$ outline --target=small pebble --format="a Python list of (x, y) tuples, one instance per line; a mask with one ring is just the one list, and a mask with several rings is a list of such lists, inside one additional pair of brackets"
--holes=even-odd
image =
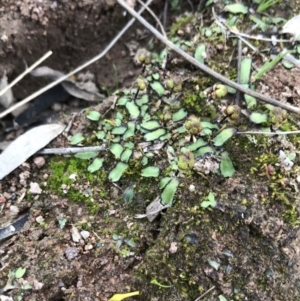
[(73, 242), (79, 243), (78, 242), (80, 241), (81, 237), (78, 229), (76, 228), (78, 227), (73, 226), (71, 230), (71, 234)]
[(195, 185), (191, 184), (189, 187), (189, 191), (191, 192), (194, 192), (195, 190)]
[(93, 245), (89, 244), (89, 245), (84, 246), (85, 251), (87, 251), (93, 249)]
[(77, 249), (78, 248), (72, 247), (67, 247), (66, 252), (65, 250), (65, 254), (67, 258), (67, 259), (71, 260), (75, 258), (78, 254), (79, 253)]
[(0, 203), (5, 203), (6, 201), (6, 199), (4, 195), (2, 194), (0, 194)]
[(29, 177), (30, 176), (30, 172), (29, 171), (25, 171), (21, 173), (20, 174), (19, 176), (20, 180), (20, 184), (24, 186), (27, 186), (27, 182), (26, 181)]
[(35, 194), (41, 194), (42, 190), (39, 186), (39, 184), (35, 182), (31, 182), (30, 185), (30, 193)]
[(34, 163), (39, 169), (45, 165), (45, 161), (44, 157), (41, 156), (34, 158), (33, 163), (34, 161)]
[(90, 233), (88, 231), (82, 230), (80, 233), (82, 237), (82, 238), (86, 240), (90, 235)]
[(4, 198), (9, 199), (13, 196), (9, 193), (8, 192), (4, 192), (3, 195)]
[(19, 208), (17, 206), (13, 205), (11, 205), (9, 209), (10, 209), (10, 214), (13, 215), (17, 215), (19, 212)]
[(44, 218), (42, 216), (38, 216), (36, 219), (36, 222), (40, 224), (44, 222)]
[(170, 245), (169, 252), (172, 253), (176, 253), (178, 248), (177, 246), (177, 242), (172, 242)]

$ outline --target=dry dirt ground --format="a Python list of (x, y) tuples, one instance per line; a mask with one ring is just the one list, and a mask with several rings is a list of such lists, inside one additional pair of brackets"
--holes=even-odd
[[(86, 172), (87, 164), (72, 157), (50, 156), (34, 156), (0, 182), (1, 227), (7, 224), (16, 217), (11, 213), (17, 208), (17, 216), (26, 216), (28, 220), (20, 233), (1, 242), (0, 249), (0, 289), (6, 285), (9, 272), (22, 267), (26, 268), (26, 274), (19, 280), (20, 286), (29, 283), (33, 289), (13, 288), (2, 293), (17, 300), (73, 300), (106, 301), (115, 293), (140, 291), (141, 295), (129, 300), (194, 300), (214, 286), (214, 289), (200, 300), (222, 300), (220, 295), (226, 296), (227, 300), (251, 300), (279, 301), (300, 300), (299, 231), (299, 157), (290, 173), (282, 172), (276, 164), (279, 150), (283, 148), (298, 153), (299, 139), (293, 136), (290, 140), (278, 137), (254, 142), (245, 137), (233, 141), (225, 148), (231, 155), (236, 171), (234, 178), (225, 178), (218, 174), (193, 173), (184, 179), (177, 193), (176, 203), (152, 223), (145, 219), (133, 219), (134, 214), (142, 213), (157, 189), (157, 181), (139, 178), (126, 178), (115, 186), (108, 181), (107, 170), (92, 177)], [(54, 69), (67, 72), (96, 55), (126, 23), (122, 9), (112, 1), (72, 1), (68, 2), (50, 1), (42, 5), (37, 1), (2, 1), (0, 7), (1, 49), (0, 71), (5, 71), (10, 79), (16, 77), (24, 67), (24, 59), (29, 66), (50, 49), (55, 53), (46, 63)], [(132, 40), (140, 42), (141, 46), (149, 38), (143, 29), (138, 26), (127, 33), (105, 59), (88, 68), (96, 77), (96, 83), (104, 94), (106, 86), (113, 91), (116, 85), (130, 86), (136, 75), (142, 73), (141, 67), (135, 67), (125, 43)], [(298, 106), (300, 79), (297, 68), (287, 72), (283, 67), (276, 67), (257, 85), (260, 92)], [(84, 115), (78, 115), (73, 122), (72, 134), (79, 132), (92, 137), (90, 143), (95, 137), (93, 125)], [(14, 96), (20, 100), (43, 84), (28, 78), (14, 88)], [(212, 190), (215, 194), (218, 204), (217, 208), (205, 210), (198, 205)], [(175, 68), (187, 75), (195, 74), (195, 68), (190, 66), (186, 69), (180, 60), (174, 55)], [(133, 185), (136, 191), (135, 201), (124, 203), (123, 192)], [(70, 142), (62, 134), (50, 144), (54, 147), (68, 147)], [(43, 193), (29, 192), (30, 182), (38, 183)], [(157, 165), (163, 170), (168, 167), (157, 151)], [(291, 122), (299, 127), (297, 116), (291, 116)], [(162, 10), (163, 3), (156, 1), (156, 11)], [(195, 185), (196, 191), (187, 190), (190, 184)], [(70, 117), (65, 115), (63, 121), (68, 122)], [(220, 55), (215, 49), (212, 57)], [(190, 8), (186, 3), (182, 10)], [(112, 158), (105, 154), (108, 161)], [(107, 118), (114, 118), (112, 113)]]

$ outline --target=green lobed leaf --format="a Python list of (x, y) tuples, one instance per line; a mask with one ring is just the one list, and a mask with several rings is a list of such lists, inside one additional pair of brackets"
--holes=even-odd
[(116, 118), (114, 122), (115, 126), (115, 128), (117, 128), (121, 126), (122, 124), (122, 120), (118, 118)]
[(202, 127), (204, 128), (213, 129), (219, 129), (219, 126), (216, 124), (206, 121), (202, 121), (200, 122)]
[(203, 208), (208, 208), (210, 206), (213, 208), (217, 206), (217, 202), (216, 202), (214, 194), (211, 192), (209, 192), (209, 194), (207, 198), (208, 199), (204, 201), (202, 202), (201, 202), (200, 206)]
[(129, 160), (133, 152), (131, 149), (127, 149), (127, 147), (122, 153), (120, 159), (121, 161), (127, 163)]
[(116, 114), (116, 118), (120, 120), (121, 122), (123, 119), (123, 114), (121, 112), (117, 112)]
[(162, 141), (166, 140), (170, 140), (171, 138), (171, 134), (170, 133), (166, 133), (165, 135), (160, 136), (159, 140), (160, 139)]
[(216, 270), (218, 270), (220, 266), (221, 265), (217, 262), (213, 260), (210, 260), (209, 258), (208, 262), (210, 266), (211, 266)]
[(223, 295), (219, 295), (219, 297), (218, 295), (219, 301), (227, 301), (227, 300)]
[(103, 126), (107, 131), (112, 129), (114, 126), (107, 120), (100, 120), (99, 123), (100, 125), (104, 125)]
[(149, 166), (141, 170), (141, 176), (146, 177), (158, 177), (160, 172), (158, 167), (154, 166)]
[(268, 114), (264, 113), (254, 112), (252, 112), (249, 117), (249, 120), (254, 123), (257, 124), (258, 124), (262, 123), (267, 122), (268, 118)]
[(162, 189), (170, 182), (172, 178), (170, 177), (166, 177), (162, 179), (161, 179), (159, 183), (159, 188)]
[(128, 246), (134, 248), (136, 246), (135, 242), (131, 239), (125, 238), (124, 241)]
[(248, 12), (248, 7), (240, 3), (232, 3), (234, 4), (229, 4), (224, 7), (224, 11), (226, 11), (236, 14), (240, 13), (245, 14), (249, 13)]
[(101, 114), (97, 111), (91, 111), (87, 114), (87, 118), (93, 121), (99, 121), (99, 120), (101, 116)]
[(114, 156), (119, 159), (124, 149), (120, 144), (114, 143), (110, 145), (109, 149)]
[(256, 98), (255, 98), (252, 96), (245, 94), (244, 93), (244, 97), (247, 104), (247, 108), (250, 109), (256, 106), (257, 104)]
[(126, 126), (120, 126), (113, 128), (111, 132), (113, 135), (122, 135), (126, 132), (127, 128)]
[(227, 91), (229, 94), (235, 94), (236, 93), (236, 89), (235, 89), (231, 87), (226, 85)]
[(143, 128), (147, 130), (153, 130), (158, 128), (161, 127), (160, 123), (156, 120), (152, 120), (144, 122), (143, 122), (139, 125)]
[(228, 140), (236, 134), (237, 130), (233, 128), (227, 128), (223, 130), (215, 137), (214, 137), (213, 141), (215, 146), (221, 146)]
[(159, 80), (160, 76), (159, 73), (154, 73), (153, 75), (152, 73), (152, 78), (155, 80)]
[(251, 69), (252, 65), (252, 59), (249, 57), (244, 57), (241, 62), (240, 77), (240, 84), (248, 84), (250, 80)]
[(128, 203), (129, 202), (133, 200), (134, 196), (134, 192), (133, 185), (131, 185), (125, 190), (123, 198), (124, 202)]
[(204, 64), (204, 57), (206, 57), (202, 54), (205, 54), (206, 49), (206, 45), (205, 44), (202, 44), (198, 45), (195, 51), (194, 58), (199, 62), (202, 64)]
[(23, 290), (27, 290), (32, 289), (32, 286), (31, 285), (27, 283), (27, 284), (21, 286), (22, 291)]
[(183, 126), (179, 126), (181, 127), (176, 128), (176, 132), (180, 134), (187, 132), (186, 128)]
[(292, 63), (285, 60), (282, 61), (283, 66), (287, 69), (290, 69), (294, 67), (295, 65)]
[(128, 111), (130, 115), (131, 119), (136, 119), (138, 118), (140, 114), (140, 110), (138, 106), (132, 101), (128, 101), (125, 105), (125, 106)]
[(141, 108), (141, 115), (143, 118), (146, 114), (148, 109), (148, 105), (142, 105)]
[(205, 37), (211, 37), (213, 33), (212, 29), (210, 28), (205, 28), (204, 34), (205, 32)]
[(100, 140), (104, 140), (104, 139), (106, 135), (107, 134), (103, 131), (99, 131), (96, 133), (96, 137)]
[(221, 155), (221, 159), (220, 166), (221, 174), (225, 177), (232, 177), (234, 175), (235, 171), (234, 167), (233, 166), (232, 162), (228, 154), (228, 152), (223, 152)]
[(80, 152), (82, 153), (78, 153), (74, 156), (77, 158), (84, 160), (88, 160), (94, 158), (98, 155), (98, 152)]
[(187, 148), (191, 151), (195, 151), (201, 147), (205, 146), (206, 144), (207, 146), (207, 142), (205, 141), (201, 138), (200, 137), (197, 141), (187, 146)]
[(216, 150), (212, 147), (210, 146), (204, 146), (200, 148), (194, 152), (195, 159), (202, 156), (207, 153), (214, 153), (215, 151)]
[(73, 135), (70, 141), (71, 146), (72, 145), (74, 145), (78, 144), (84, 140), (84, 138), (82, 134), (83, 133), (78, 133), (74, 135)]
[(146, 94), (144, 95), (140, 98), (136, 100), (136, 104), (139, 106), (141, 106), (147, 104), (149, 101), (149, 96)]
[(134, 136), (135, 132), (135, 122), (129, 121), (127, 124), (127, 131), (124, 133), (123, 138), (125, 140), (129, 138)]
[(119, 143), (121, 140), (120, 136), (117, 136), (115, 137), (110, 141), (114, 143)]
[(188, 114), (186, 110), (183, 108), (180, 109), (176, 112), (172, 114), (172, 118), (173, 122), (177, 122), (184, 119), (187, 115)]
[(95, 158), (92, 163), (88, 166), (88, 171), (92, 173), (99, 170), (102, 167), (104, 159), (102, 158)]
[(113, 182), (115, 182), (119, 181), (125, 171), (128, 167), (128, 164), (122, 162), (118, 162), (114, 169), (113, 168), (109, 174), (109, 180)]
[(143, 165), (147, 165), (148, 163), (148, 158), (147, 157), (143, 157), (141, 161), (142, 166)]
[(26, 268), (23, 268), (22, 267), (18, 268), (15, 272), (15, 278), (16, 278), (18, 279), (23, 277), (26, 271)]
[(116, 105), (123, 106), (126, 104), (129, 99), (127, 98), (129, 97), (124, 96), (120, 98), (119, 98), (117, 102), (116, 101)]
[(255, 23), (256, 23), (259, 28), (264, 32), (265, 32), (267, 28), (267, 24), (260, 19), (254, 16), (255, 15), (250, 15), (249, 18), (251, 20)]
[(125, 143), (124, 142), (124, 147), (125, 147), (129, 149), (133, 149), (134, 147), (134, 143), (130, 141), (129, 141)]
[(145, 140), (148, 141), (153, 141), (158, 139), (162, 136), (166, 134), (166, 130), (162, 128), (160, 129), (158, 129), (152, 132), (150, 132), (144, 135)]
[(163, 96), (165, 92), (165, 90), (163, 86), (160, 82), (156, 81), (152, 82), (151, 81), (150, 85), (152, 89), (156, 91), (159, 96)]
[(165, 206), (167, 205), (171, 205), (173, 201), (174, 196), (177, 190), (179, 184), (179, 180), (176, 178), (172, 178), (170, 182), (165, 186), (161, 195), (161, 204)]

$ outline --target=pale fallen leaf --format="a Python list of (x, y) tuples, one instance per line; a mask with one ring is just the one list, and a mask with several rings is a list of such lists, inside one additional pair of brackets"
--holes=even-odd
[[(93, 101), (100, 100), (104, 98), (104, 96), (98, 93), (93, 92), (82, 89), (76, 82), (70, 79), (67, 79), (61, 83), (64, 89), (71, 95), (77, 98), (82, 99), (89, 101)], [(48, 67), (44, 66), (45, 67), (40, 67), (34, 70), (30, 73), (32, 76), (39, 77), (44, 77), (49, 78), (54, 81), (65, 75), (65, 74), (59, 71), (52, 69)]]
[(282, 29), (282, 33), (287, 33), (293, 36), (293, 43), (298, 40), (300, 40), (300, 29), (299, 31), (300, 25), (300, 15), (296, 15), (298, 16), (295, 16), (288, 21), (286, 23), (283, 27)]
[[(13, 94), (11, 89), (8, 89), (4, 94), (0, 96), (0, 103), (3, 107), (7, 109), (10, 106), (14, 103), (14, 99)], [(7, 74), (4, 74), (1, 79), (0, 82), (0, 91), (1, 91), (8, 86), (8, 79), (6, 75)]]
[(0, 181), (7, 175), (19, 166), (39, 150), (46, 146), (49, 142), (55, 138), (65, 129), (65, 125), (57, 124), (47, 124), (32, 129), (26, 132), (20, 136), (6, 148), (0, 156)]
[(12, 297), (3, 295), (0, 295), (0, 301), (13, 301)]

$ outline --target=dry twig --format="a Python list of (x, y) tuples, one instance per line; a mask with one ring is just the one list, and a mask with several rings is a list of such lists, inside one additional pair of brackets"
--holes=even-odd
[(192, 64), (196, 66), (201, 70), (220, 81), (221, 82), (244, 93), (257, 98), (263, 101), (285, 109), (292, 112), (299, 114), (300, 112), (300, 108), (295, 107), (290, 105), (286, 103), (283, 103), (277, 100), (261, 94), (249, 89), (242, 86), (230, 80), (214, 71), (205, 65), (201, 63), (178, 47), (169, 40), (167, 39), (161, 34), (150, 24), (142, 17), (135, 11), (128, 6), (123, 0), (117, 0), (120, 5), (121, 5), (133, 16), (141, 23), (150, 31), (161, 41), (170, 48), (174, 51), (180, 55)]
[(0, 92), (0, 96), (1, 96), (16, 84), (27, 74), (29, 73), (46, 59), (51, 55), (52, 55), (52, 51), (48, 51), (45, 55), (28, 68), (22, 73), (14, 80), (2, 90)]

